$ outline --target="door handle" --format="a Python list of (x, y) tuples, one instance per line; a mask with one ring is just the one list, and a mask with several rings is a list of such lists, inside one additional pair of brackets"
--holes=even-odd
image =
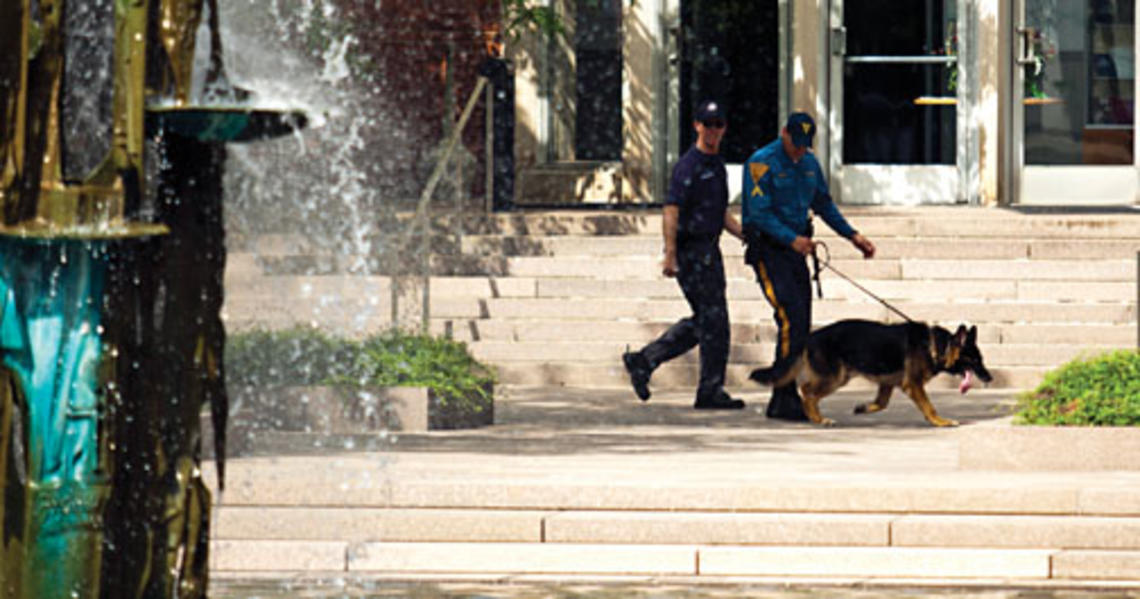
[(681, 55), (684, 50), (683, 29), (680, 22), (675, 22), (667, 28), (673, 43), (673, 51), (667, 55), (667, 59), (668, 63), (675, 66), (680, 63)]
[(847, 29), (843, 26), (838, 26), (831, 29), (831, 53), (835, 56), (844, 56), (847, 52), (846, 44), (847, 36)]
[(1033, 41), (1037, 34), (1036, 28), (1023, 26), (1016, 29), (1021, 38), (1021, 51), (1017, 60), (1017, 64), (1024, 66), (1037, 65), (1037, 59), (1033, 45)]

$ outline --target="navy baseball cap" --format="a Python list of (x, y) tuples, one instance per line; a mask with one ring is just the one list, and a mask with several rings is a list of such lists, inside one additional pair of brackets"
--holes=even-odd
[(714, 100), (707, 100), (700, 103), (694, 113), (694, 120), (702, 122), (716, 120), (724, 121), (726, 120), (722, 104)]
[(816, 126), (812, 117), (805, 112), (796, 112), (789, 115), (785, 126), (791, 137), (792, 143), (797, 147), (812, 147), (813, 143), (813, 139), (816, 132)]

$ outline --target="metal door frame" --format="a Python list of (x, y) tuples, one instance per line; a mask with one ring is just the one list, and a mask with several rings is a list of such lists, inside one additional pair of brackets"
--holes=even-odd
[[(1006, 50), (1001, 58), (1002, 80), (1008, 87), (1007, 101), (1002, 108), (1003, 119), (1008, 125), (1003, 146), (1007, 152), (1001, 170), (1003, 184), (999, 186), (1004, 204), (1029, 205), (1129, 205), (1140, 202), (1140, 135), (1137, 135), (1136, 110), (1140, 105), (1140, 78), (1134, 74), (1133, 135), (1133, 165), (1091, 165), (1050, 165), (1034, 166), (1025, 164), (1023, 69), (1020, 64), (1025, 50), (1024, 39), (1026, 3), (1034, 0), (1011, 0), (1003, 3), (1002, 10), (1008, 11), (1001, 31), (1002, 45)], [(1037, 191), (1056, 188), (1067, 188), (1067, 181), (1077, 181), (1074, 185), (1082, 188), (1080, 193), (1069, 193), (1056, 198), (1039, 196), (1023, 197)], [(1134, 18), (1134, 57), (1140, 57), (1140, 19)], [(1112, 194), (1110, 190), (1123, 187), (1125, 192), (1117, 196)], [(1129, 186), (1132, 190), (1131, 197), (1127, 197)], [(1035, 184), (1031, 182), (1030, 177), (1039, 181)]]
[[(958, 203), (979, 204), (981, 196), (980, 153), (978, 113), (977, 33), (978, 23), (977, 0), (957, 0), (958, 63), (958, 87), (955, 101), (957, 150), (954, 165), (845, 165), (843, 161), (844, 107), (844, 66), (847, 61), (891, 63), (927, 63), (947, 62), (943, 57), (863, 57), (847, 58), (845, 44), (844, 0), (830, 0), (823, 43), (827, 64), (830, 116), (828, 120), (827, 160), (832, 193), (839, 202), (880, 204), (913, 203), (908, 175), (915, 173), (928, 180), (941, 181), (954, 187), (945, 199), (918, 197), (918, 202), (943, 204)], [(874, 189), (873, 198), (870, 202), (850, 196), (854, 186), (866, 184), (852, 181), (857, 177), (875, 178), (879, 173), (885, 173), (888, 187)], [(903, 197), (903, 202), (892, 201)]]

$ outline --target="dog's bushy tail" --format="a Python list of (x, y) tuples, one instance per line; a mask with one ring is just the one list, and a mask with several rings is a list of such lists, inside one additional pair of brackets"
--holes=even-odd
[(802, 352), (799, 356), (778, 361), (768, 368), (759, 368), (752, 371), (749, 378), (754, 381), (768, 386), (779, 387), (794, 381), (804, 366), (804, 356)]

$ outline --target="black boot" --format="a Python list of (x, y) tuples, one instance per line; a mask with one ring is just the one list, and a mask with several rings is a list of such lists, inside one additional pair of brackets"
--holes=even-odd
[(652, 369), (649, 364), (647, 359), (639, 352), (634, 352), (626, 351), (622, 357), (625, 368), (629, 375), (632, 386), (638, 398), (643, 401), (647, 401), (651, 395), (648, 385)]
[(706, 400), (698, 397), (694, 404), (694, 408), (700, 410), (706, 409), (719, 410), (737, 410), (745, 408), (745, 401), (738, 399), (734, 399), (722, 390), (711, 399)]
[(772, 390), (772, 395), (766, 409), (766, 417), (772, 419), (779, 419), (797, 422), (806, 422), (808, 419), (803, 409), (802, 401), (793, 384)]

